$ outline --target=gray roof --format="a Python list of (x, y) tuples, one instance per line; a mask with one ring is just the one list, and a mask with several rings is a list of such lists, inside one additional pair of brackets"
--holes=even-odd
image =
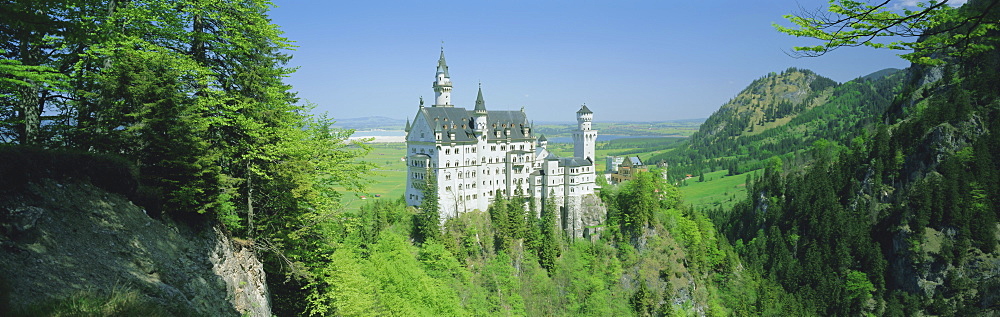
[(639, 166), (643, 165), (643, 164), (638, 156), (630, 156), (628, 158), (633, 166)]
[(566, 158), (560, 159), (559, 166), (566, 167), (576, 167), (589, 166), (593, 163), (584, 158), (574, 157), (572, 158)]
[[(419, 109), (428, 123), (435, 132), (454, 133), (456, 137), (451, 141), (462, 142), (476, 142), (474, 119), (475, 112), (457, 107), (424, 107)], [(524, 112), (518, 111), (487, 111), (487, 128), (491, 131), (501, 131), (500, 137), (496, 137), (494, 133), (488, 133), (488, 140), (508, 139), (508, 136), (502, 132), (510, 129), (509, 138), (516, 140), (532, 139), (524, 135), (521, 127), (531, 127)]]
[(547, 140), (547, 138), (543, 135), (545, 134), (541, 134), (538, 138), (537, 140), (540, 142), (548, 141)]
[[(512, 139), (531, 139), (530, 137), (526, 137), (522, 132), (522, 127), (530, 127), (530, 123), (528, 121), (524, 112), (520, 111), (488, 111), (487, 129), (494, 131), (503, 131), (508, 128), (511, 130), (510, 137)], [(493, 133), (489, 133), (488, 140), (504, 139), (508, 138), (502, 133), (498, 139)]]
[(593, 112), (585, 105), (583, 105), (579, 111), (576, 113), (581, 114), (592, 114)]

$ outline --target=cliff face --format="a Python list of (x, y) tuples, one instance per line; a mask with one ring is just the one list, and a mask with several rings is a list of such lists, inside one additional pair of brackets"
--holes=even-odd
[(118, 288), (136, 291), (175, 315), (234, 316), (242, 315), (270, 316), (270, 306), (263, 268), (248, 246), (236, 244), (217, 228), (191, 229), (149, 218), (143, 209), (119, 195), (110, 193), (86, 183), (42, 180), (17, 193), (5, 195), (0, 201), (0, 268), (0, 281), (4, 281), (9, 294), (0, 294), (9, 299), (8, 305), (15, 307), (40, 303), (82, 292), (106, 293)]

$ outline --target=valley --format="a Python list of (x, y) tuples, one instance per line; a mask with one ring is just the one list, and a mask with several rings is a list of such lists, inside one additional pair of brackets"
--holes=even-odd
[[(522, 7), (492, 2), (437, 5), (402, 3), (389, 7), (364, 3), (239, 1), (24, 1), (7, 2), (0, 10), (0, 310), (1, 316), (994, 316), (1000, 314), (1000, 38), (1000, 0), (917, 2), (819, 1), (821, 9), (785, 15), (786, 22), (766, 22), (795, 9), (788, 3), (588, 3), (567, 7), (544, 2)], [(840, 48), (860, 46), (897, 53), (889, 63), (873, 53)], [(529, 118), (573, 118), (576, 122), (533, 122)], [(443, 37), (454, 51), (449, 70)], [(774, 43), (791, 51), (759, 52)], [(383, 138), (367, 144), (360, 130)], [(437, 68), (416, 62), (438, 57)], [(449, 23), (426, 25), (428, 15)]]

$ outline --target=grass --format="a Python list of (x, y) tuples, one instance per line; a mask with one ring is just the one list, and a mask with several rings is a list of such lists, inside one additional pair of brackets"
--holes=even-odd
[(378, 168), (371, 174), (367, 175), (368, 188), (362, 192), (356, 192), (350, 191), (346, 192), (342, 200), (346, 212), (354, 212), (369, 199), (395, 199), (404, 195), (405, 191), (406, 162), (402, 160), (406, 154), (406, 143), (372, 143), (373, 151), (362, 159), (374, 163)]
[[(679, 188), (684, 198), (685, 203), (692, 206), (697, 209), (710, 208), (718, 208), (729, 209), (737, 202), (746, 197), (746, 173), (733, 176), (725, 176), (728, 170), (722, 170), (704, 174), (706, 182), (698, 182), (698, 175), (686, 180), (684, 185)], [(754, 170), (747, 173), (754, 173)]]

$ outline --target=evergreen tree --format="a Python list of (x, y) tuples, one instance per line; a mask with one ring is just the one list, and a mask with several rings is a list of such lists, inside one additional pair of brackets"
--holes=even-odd
[(430, 241), (435, 241), (439, 240), (440, 230), (439, 199), (438, 199), (436, 175), (433, 171), (429, 170), (425, 175), (425, 182), (421, 188), (421, 202), (420, 207), (414, 222), (416, 229), (414, 233), (416, 240), (422, 243)]
[(556, 207), (554, 203), (550, 198), (543, 203), (543, 207), (539, 221), (540, 241), (538, 251), (539, 264), (548, 271), (550, 275), (554, 272), (557, 258), (560, 256), (560, 237), (559, 230), (556, 224)]

